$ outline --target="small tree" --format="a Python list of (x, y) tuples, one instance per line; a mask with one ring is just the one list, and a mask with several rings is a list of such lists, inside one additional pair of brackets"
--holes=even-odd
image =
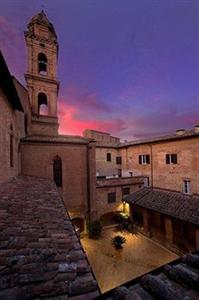
[(113, 246), (117, 249), (121, 249), (123, 248), (123, 244), (125, 244), (126, 240), (123, 236), (119, 235), (115, 236), (111, 241)]
[(102, 228), (101, 224), (99, 220), (95, 220), (97, 221), (92, 221), (88, 223), (88, 232), (89, 238), (94, 239), (98, 239), (101, 235)]

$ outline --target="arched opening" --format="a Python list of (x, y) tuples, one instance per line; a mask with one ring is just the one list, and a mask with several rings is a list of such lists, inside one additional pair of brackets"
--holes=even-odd
[(38, 72), (39, 74), (46, 75), (47, 73), (47, 58), (45, 54), (43, 53), (39, 53), (38, 56)]
[(53, 163), (53, 178), (55, 182), (58, 187), (62, 187), (62, 161), (61, 159), (58, 155), (54, 158)]
[(78, 218), (73, 218), (72, 220), (72, 224), (73, 224), (77, 233), (80, 233), (84, 231), (84, 222), (83, 218), (77, 217)]
[(38, 114), (41, 115), (48, 115), (48, 105), (47, 98), (46, 94), (42, 93), (39, 93), (38, 96)]
[(122, 211), (121, 212), (119, 211), (112, 211), (114, 212), (109, 212), (104, 214), (100, 217), (100, 221), (102, 225), (103, 226), (107, 226), (111, 225), (118, 224), (118, 217)]

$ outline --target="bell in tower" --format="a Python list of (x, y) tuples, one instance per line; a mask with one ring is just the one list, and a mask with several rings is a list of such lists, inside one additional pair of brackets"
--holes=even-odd
[(58, 135), (57, 102), (57, 98), (59, 87), (59, 83), (57, 79), (57, 68), (58, 46), (57, 36), (53, 25), (49, 21), (43, 10), (32, 18), (28, 25), (28, 29), (25, 33), (25, 37), (27, 49), (27, 70), (25, 77), (29, 93), (32, 114), (31, 123), (31, 131), (32, 135)]

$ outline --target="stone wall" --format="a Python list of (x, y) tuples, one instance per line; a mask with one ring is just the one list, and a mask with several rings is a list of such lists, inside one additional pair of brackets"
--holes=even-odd
[[(88, 156), (89, 158), (90, 164), (94, 164), (90, 166), (91, 170), (95, 169), (94, 158), (93, 160), (94, 150), (92, 147), (92, 154), (88, 153), (87, 144), (82, 145), (76, 144), (43, 143), (26, 143), (22, 143), (22, 175), (29, 175), (44, 178), (53, 179), (53, 159), (58, 155), (62, 161), (62, 179), (63, 185), (60, 189), (66, 206), (69, 212), (77, 213), (81, 212), (83, 217), (87, 211), (88, 192), (90, 195), (90, 201), (92, 201), (92, 197), (95, 197), (95, 173), (93, 178), (93, 173), (90, 171), (88, 176)], [(90, 179), (87, 179), (89, 175)], [(92, 186), (94, 181), (94, 187)], [(89, 183), (89, 189), (87, 188)]]
[[(95, 218), (99, 218), (106, 213), (118, 211), (128, 210), (128, 208), (124, 206), (123, 202), (122, 201), (122, 189), (127, 187), (130, 189), (130, 193), (134, 192), (142, 187), (144, 178), (143, 177), (131, 178), (106, 179), (103, 179), (97, 180), (96, 196), (95, 213)], [(108, 203), (108, 193), (112, 193), (110, 192), (116, 192), (116, 202), (112, 203)]]
[[(24, 113), (18, 111), (13, 109), (10, 104), (6, 96), (0, 87), (0, 108), (1, 106), (0, 113), (0, 183), (7, 181), (10, 178), (16, 176), (20, 173), (20, 161), (19, 144), (20, 138), (24, 136)], [(10, 139), (11, 135), (13, 142), (13, 166), (10, 165)], [(12, 130), (11, 128), (12, 125)]]
[[(179, 191), (182, 191), (183, 186), (183, 180), (187, 179), (191, 181), (191, 189), (192, 193), (199, 193), (199, 151), (198, 153), (199, 136), (194, 138), (184, 139), (174, 141), (162, 142), (151, 144), (135, 145), (129, 146), (120, 150), (120, 154), (122, 157), (122, 168), (131, 170), (139, 175), (144, 175), (150, 177), (150, 183), (155, 187), (157, 187)], [(139, 165), (139, 154), (150, 154), (151, 158), (150, 160), (150, 164), (146, 165)], [(166, 164), (165, 156), (176, 152), (178, 161), (177, 164)]]

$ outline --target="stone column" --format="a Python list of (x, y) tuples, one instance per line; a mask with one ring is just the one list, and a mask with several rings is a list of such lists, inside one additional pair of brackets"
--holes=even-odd
[(196, 228), (195, 231), (195, 237), (196, 245), (196, 249), (199, 250), (199, 228)]
[(143, 221), (144, 231), (147, 233), (151, 232), (150, 231), (150, 212), (148, 210), (144, 209), (143, 212)]
[(170, 242), (171, 243), (173, 243), (173, 228), (172, 219), (168, 217), (165, 216), (165, 232), (166, 240)]

